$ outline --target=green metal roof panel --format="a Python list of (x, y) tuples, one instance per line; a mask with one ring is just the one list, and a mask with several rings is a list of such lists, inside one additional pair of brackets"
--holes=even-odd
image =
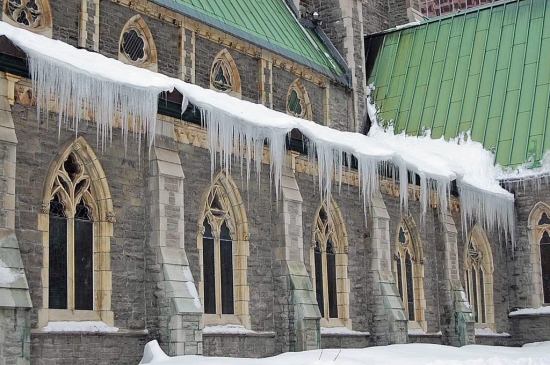
[(344, 72), (322, 41), (314, 32), (302, 26), (283, 0), (151, 0), (154, 2), (207, 24), (237, 37), (271, 50), (275, 52), (337, 79), (340, 79)]
[(472, 138), (495, 152), (497, 163), (506, 166), (515, 166), (531, 159), (538, 161), (550, 147), (550, 132), (547, 127), (550, 120), (550, 0), (510, 0), (438, 18), (431, 19), (413, 27), (389, 30), (366, 38), (368, 84), (376, 86), (373, 96), (384, 120), (393, 120), (396, 133), (421, 134), (424, 129), (431, 129), (432, 138), (452, 138), (465, 131), (471, 131)]

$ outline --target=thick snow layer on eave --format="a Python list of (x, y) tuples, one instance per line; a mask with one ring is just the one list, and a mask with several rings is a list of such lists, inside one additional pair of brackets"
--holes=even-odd
[[(123, 133), (125, 140), (131, 123), (141, 122), (140, 132), (155, 133), (157, 97), (160, 91), (179, 90), (184, 97), (183, 111), (189, 101), (201, 109), (203, 121), (208, 130), (213, 172), (218, 157), (220, 167), (231, 169), (232, 155), (245, 156), (247, 175), (249, 179), (252, 157), (257, 171), (261, 170), (261, 159), (255, 157), (262, 153), (266, 140), (270, 150), (270, 167), (277, 193), (280, 184), (285, 148), (285, 136), (294, 128), (299, 129), (308, 139), (310, 159), (316, 159), (319, 173), (319, 187), (329, 199), (333, 175), (342, 176), (343, 153), (357, 157), (364, 199), (368, 199), (377, 187), (379, 162), (389, 162), (401, 172), (401, 203), (407, 205), (407, 170), (417, 173), (421, 179), (421, 200), (424, 213), (427, 206), (429, 188), (437, 189), (442, 210), (446, 209), (450, 183), (456, 179), (461, 190), (465, 216), (490, 223), (496, 221), (498, 226), (510, 229), (513, 224), (513, 196), (498, 185), (490, 153), (474, 142), (433, 140), (429, 136), (417, 137), (398, 135), (374, 126), (368, 136), (357, 133), (339, 131), (269, 109), (262, 105), (248, 102), (156, 73), (124, 64), (99, 54), (77, 49), (69, 45), (0, 22), (0, 35), (4, 35), (28, 54), (37, 100), (37, 109), (49, 107), (50, 97), (56, 96), (59, 106), (59, 124), (68, 123), (63, 114), (77, 116), (74, 129), (78, 131), (78, 120), (83, 117), (82, 109), (93, 112), (98, 122), (98, 132), (104, 144), (111, 135), (117, 112), (121, 115)], [(376, 108), (370, 103), (367, 107), (372, 121), (376, 120)]]

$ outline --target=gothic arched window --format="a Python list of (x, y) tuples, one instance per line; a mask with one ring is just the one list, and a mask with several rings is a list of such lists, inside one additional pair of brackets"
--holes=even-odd
[(472, 307), (472, 311), (476, 323), (481, 327), (494, 324), (492, 274), (493, 273), (492, 254), (485, 233), (479, 226), (475, 226), (471, 234), (465, 250), (464, 261), (464, 276), (465, 288), (469, 303)]
[(322, 318), (322, 326), (332, 326), (331, 321), (340, 320), (333, 325), (345, 325), (349, 316), (347, 303), (349, 296), (346, 283), (348, 279), (347, 274), (347, 245), (345, 229), (337, 207), (333, 204), (329, 213), (326, 204), (321, 205), (316, 216), (313, 235), (312, 258), (312, 273), (317, 301)]
[(543, 303), (550, 303), (550, 231), (550, 219), (547, 212), (542, 212), (538, 220), (537, 225), (540, 249), (540, 263), (542, 282), (542, 289)]
[(90, 178), (76, 159), (75, 154), (70, 154), (58, 171), (52, 191), (52, 198), (50, 202), (49, 257), (49, 308), (58, 309), (93, 310), (94, 303), (93, 288), (93, 228), (92, 207), (95, 203), (90, 191)]
[(223, 92), (228, 93), (233, 96), (237, 97), (241, 97), (241, 85), (240, 76), (234, 60), (229, 52), (225, 49), (222, 49), (215, 57), (211, 67), (210, 76), (210, 84), (212, 89)]
[(303, 84), (300, 79), (296, 79), (290, 86), (287, 94), (286, 107), (287, 114), (297, 117), (310, 120), (312, 119), (312, 113), (311, 104), (306, 90)]
[(398, 290), (401, 297), (408, 320), (410, 329), (421, 329), (426, 331), (427, 327), (425, 316), (426, 301), (424, 297), (423, 279), (424, 273), (423, 250), (421, 240), (413, 218), (410, 214), (406, 214), (402, 219), (398, 227), (395, 240), (394, 259), (394, 269)]
[(21, 27), (46, 36), (51, 37), (51, 14), (48, 0), (5, 0), (4, 3), (3, 16), (2, 20), (11, 24), (12, 25)]
[(156, 47), (152, 35), (148, 26), (140, 15), (135, 15), (124, 25), (119, 42), (119, 60), (140, 67), (146, 68), (153, 71), (157, 71), (157, 56)]
[(212, 325), (232, 323), (249, 327), (247, 271), (248, 242), (247, 227), (241, 200), (237, 194), (236, 189), (229, 177), (221, 173), (214, 181), (212, 186), (203, 198), (203, 212), (200, 218), (198, 244), (201, 260), (201, 271), (200, 292), (204, 303), (205, 325)]

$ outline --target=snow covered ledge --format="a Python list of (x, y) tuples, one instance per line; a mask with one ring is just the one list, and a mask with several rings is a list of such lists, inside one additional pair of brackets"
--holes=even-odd
[[(329, 201), (334, 176), (341, 182), (343, 164), (354, 156), (357, 160), (363, 198), (366, 204), (378, 187), (379, 165), (385, 165), (399, 173), (401, 203), (406, 209), (408, 201), (407, 181), (410, 172), (419, 176), (421, 189), (420, 200), (425, 213), (429, 203), (437, 203), (443, 211), (447, 210), (451, 182), (456, 179), (461, 197), (461, 208), (464, 226), (470, 220), (475, 220), (489, 229), (498, 228), (508, 232), (514, 232), (514, 196), (501, 188), (495, 177), (497, 173), (491, 153), (468, 138), (448, 141), (431, 139), (429, 135), (418, 137), (395, 135), (392, 130), (383, 130), (375, 124), (368, 135), (339, 131), (269, 109), (261, 105), (248, 102), (156, 73), (124, 64), (115, 60), (25, 31), (0, 22), (0, 32), (27, 53), (34, 92), (37, 102), (38, 115), (47, 110), (52, 99), (56, 101), (60, 124), (72, 124), (77, 131), (80, 118), (92, 114), (96, 122), (102, 145), (109, 143), (113, 126), (121, 125), (125, 141), (130, 128), (140, 135), (144, 133), (154, 136), (158, 94), (176, 89), (184, 96), (182, 111), (190, 102), (200, 109), (203, 122), (207, 129), (211, 148), (211, 167), (214, 172), (218, 151), (220, 167), (231, 170), (232, 154), (244, 158), (248, 179), (253, 162), (256, 172), (262, 168), (261, 155), (266, 141), (270, 151), (270, 169), (274, 182), (276, 194), (279, 194), (285, 150), (285, 138), (292, 129), (299, 129), (307, 138), (310, 161), (316, 161), (319, 174), (319, 188)], [(376, 108), (370, 102), (367, 108), (372, 120), (376, 122)], [(437, 202), (432, 202), (431, 189), (437, 191)], [(148, 141), (152, 147), (154, 137)], [(73, 120), (66, 115), (75, 116)]]

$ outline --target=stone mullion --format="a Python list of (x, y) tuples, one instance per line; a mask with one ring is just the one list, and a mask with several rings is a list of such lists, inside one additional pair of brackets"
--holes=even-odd
[(183, 26), (180, 26), (179, 31), (180, 62), (179, 63), (179, 73), (178, 77), (186, 82), (195, 83), (195, 32)]

